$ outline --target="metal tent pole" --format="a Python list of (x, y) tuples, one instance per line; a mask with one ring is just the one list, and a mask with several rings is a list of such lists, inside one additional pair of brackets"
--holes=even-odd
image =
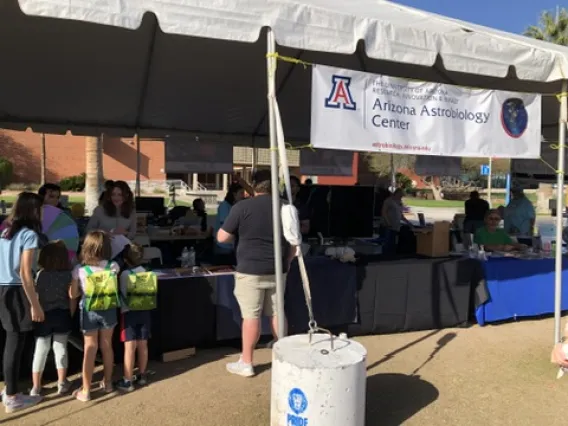
[(279, 186), (278, 159), (276, 127), (276, 121), (273, 101), (276, 94), (275, 73), (276, 75), (276, 59), (274, 55), (276, 50), (274, 35), (271, 29), (268, 29), (267, 38), (267, 71), (268, 93), (269, 130), (270, 146), (271, 172), (273, 231), (275, 263), (275, 269), (277, 296), (278, 339), (284, 337), (286, 333), (285, 315), (284, 308), (284, 290), (282, 256), (280, 207)]
[(555, 277), (555, 335), (554, 333), (555, 343), (560, 342), (562, 337), (561, 322), (562, 281), (562, 246), (563, 238), (562, 238), (564, 210), (564, 182), (565, 160), (566, 126), (568, 122), (568, 100), (567, 96), (568, 86), (568, 81), (564, 80), (562, 84), (559, 119), (558, 156), (557, 186), (556, 223)]
[(135, 188), (135, 193), (136, 197), (140, 197), (141, 190), (140, 175), (141, 152), (140, 151), (140, 139), (138, 133), (135, 134), (136, 154), (136, 165)]

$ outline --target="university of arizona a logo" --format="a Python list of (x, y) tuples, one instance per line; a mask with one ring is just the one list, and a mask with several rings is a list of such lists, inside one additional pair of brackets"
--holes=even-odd
[(352, 96), (350, 89), (351, 77), (340, 76), (338, 75), (332, 75), (332, 88), (329, 97), (325, 101), (325, 107), (338, 109), (342, 108), (348, 110), (356, 110), (356, 104)]

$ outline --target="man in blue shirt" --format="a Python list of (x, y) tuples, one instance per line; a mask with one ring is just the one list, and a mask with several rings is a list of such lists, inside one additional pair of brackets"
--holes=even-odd
[(532, 235), (533, 233), (535, 223), (536, 215), (534, 207), (531, 202), (525, 195), (523, 189), (519, 188), (513, 188), (511, 192), (512, 198), (505, 210), (504, 225), (505, 231), (509, 234), (526, 236), (527, 235)]

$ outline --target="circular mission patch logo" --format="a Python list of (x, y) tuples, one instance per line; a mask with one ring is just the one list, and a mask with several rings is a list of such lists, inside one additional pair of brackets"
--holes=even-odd
[(528, 115), (522, 99), (516, 98), (509, 98), (502, 104), (501, 119), (503, 128), (509, 136), (516, 139), (522, 136), (527, 128), (528, 124)]

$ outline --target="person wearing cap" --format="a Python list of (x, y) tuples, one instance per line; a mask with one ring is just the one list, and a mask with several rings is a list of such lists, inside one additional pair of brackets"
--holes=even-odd
[[(227, 364), (227, 369), (230, 373), (246, 377), (254, 376), (253, 353), (259, 338), (261, 329), (261, 315), (272, 317), (272, 333), (277, 338), (277, 303), (271, 190), (272, 190), (270, 170), (260, 170), (253, 175), (252, 187), (254, 191), (254, 197), (243, 200), (233, 206), (228, 216), (217, 233), (217, 240), (222, 243), (232, 243), (237, 237), (235, 288), (234, 293), (240, 308), (242, 319), (242, 354), (238, 361)], [(282, 236), (282, 260), (284, 276), (281, 278), (285, 281), (287, 271), (296, 251)]]
[(536, 216), (534, 207), (530, 200), (526, 197), (522, 188), (513, 188), (511, 192), (512, 199), (505, 209), (504, 216), (504, 229), (508, 234), (526, 236), (532, 236), (534, 228)]

